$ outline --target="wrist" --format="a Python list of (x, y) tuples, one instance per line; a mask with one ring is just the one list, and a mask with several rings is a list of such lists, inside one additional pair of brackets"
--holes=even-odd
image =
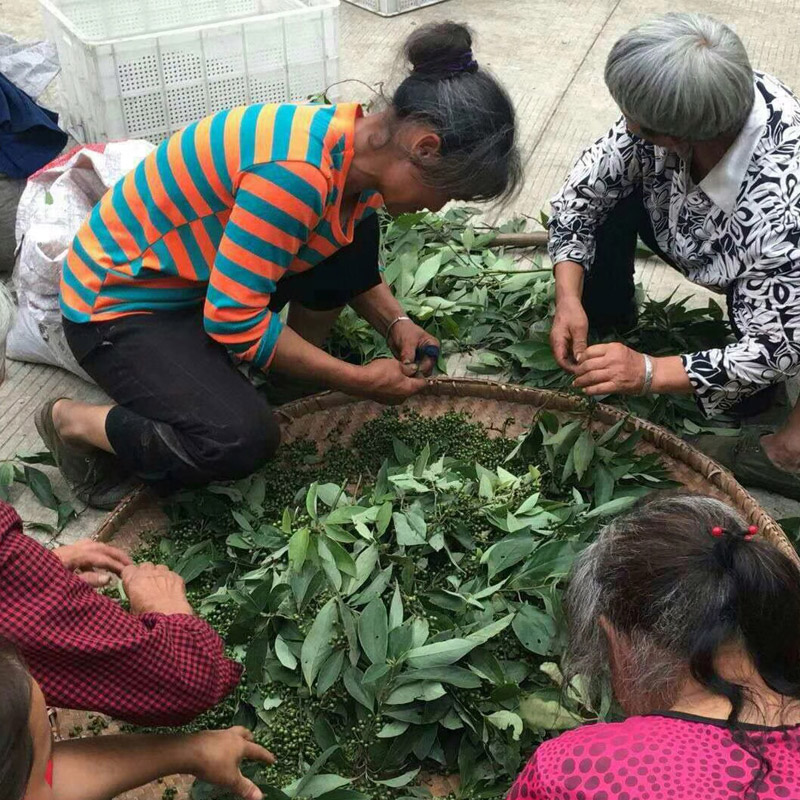
[(343, 369), (339, 370), (334, 381), (332, 383), (332, 387), (342, 392), (356, 394), (362, 391), (367, 384), (367, 377), (365, 365), (356, 365), (342, 362)]
[(196, 777), (202, 774), (207, 758), (205, 752), (205, 743), (206, 737), (205, 732), (190, 734), (176, 734), (174, 742), (181, 767), (180, 773), (192, 775)]
[(131, 607), (132, 613), (139, 615), (149, 613), (155, 613), (170, 616), (180, 614), (194, 616), (194, 611), (187, 600), (175, 600), (177, 601), (153, 602), (143, 607), (132, 604)]

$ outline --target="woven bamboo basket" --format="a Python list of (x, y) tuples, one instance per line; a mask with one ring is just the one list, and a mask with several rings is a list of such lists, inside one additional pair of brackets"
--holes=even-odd
[[(437, 379), (431, 381), (424, 392), (405, 403), (404, 407), (428, 416), (440, 415), (449, 411), (463, 412), (497, 432), (509, 418), (515, 421), (505, 428), (506, 435), (516, 435), (529, 428), (538, 412), (547, 409), (563, 419), (585, 413), (585, 408), (578, 397), (549, 391), (472, 379)], [(794, 548), (780, 527), (730, 473), (715, 462), (661, 427), (601, 403), (597, 408), (592, 425), (599, 431), (624, 419), (627, 431), (642, 430), (642, 439), (637, 447), (643, 452), (658, 452), (671, 477), (689, 489), (718, 497), (735, 507), (750, 524), (755, 524), (766, 538), (782, 550), (797, 558)], [(342, 440), (347, 441), (364, 422), (379, 415), (385, 407), (373, 402), (361, 400), (338, 393), (324, 393), (289, 404), (278, 409), (285, 443), (305, 437), (323, 443), (331, 429), (340, 426)], [(124, 549), (133, 549), (139, 541), (139, 532), (163, 523), (155, 498), (143, 489), (128, 496), (108, 517), (95, 535), (102, 540), (113, 538)], [(165, 784), (152, 784), (120, 796), (119, 800), (160, 800)], [(437, 778), (425, 783), (435, 796), (444, 796), (454, 789), (448, 779)], [(170, 781), (177, 791), (176, 800), (188, 799), (191, 779), (182, 775)]]
[[(505, 433), (514, 436), (526, 430), (540, 410), (547, 409), (564, 418), (586, 413), (579, 397), (551, 391), (466, 378), (432, 380), (421, 394), (407, 401), (403, 408), (414, 409), (429, 417), (452, 411), (462, 412), (491, 428), (500, 426), (508, 419), (514, 420)], [(781, 528), (727, 470), (663, 428), (604, 404), (599, 404), (592, 424), (598, 428), (608, 427), (625, 418), (628, 431), (640, 430), (643, 436), (639, 446), (644, 451), (659, 453), (672, 478), (690, 490), (713, 495), (731, 504), (772, 543), (796, 558), (796, 552)], [(332, 427), (342, 426), (342, 438), (345, 442), (367, 420), (378, 416), (384, 408), (379, 404), (333, 392), (309, 397), (281, 407), (277, 413), (281, 417), (284, 442), (306, 437), (323, 443)], [(103, 540), (111, 539), (132, 515), (154, 502), (147, 492), (140, 490), (127, 497), (108, 517), (97, 532), (96, 538)]]

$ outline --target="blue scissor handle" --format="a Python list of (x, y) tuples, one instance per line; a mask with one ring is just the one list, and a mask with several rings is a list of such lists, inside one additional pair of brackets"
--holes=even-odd
[(438, 359), (440, 353), (440, 349), (438, 346), (431, 344), (428, 344), (417, 347), (415, 355), (415, 359), (418, 363), (422, 358), (427, 357), (432, 358), (434, 361)]

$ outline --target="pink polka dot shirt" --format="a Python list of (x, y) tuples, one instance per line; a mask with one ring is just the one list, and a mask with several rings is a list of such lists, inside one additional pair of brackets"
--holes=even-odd
[(764, 776), (759, 760), (735, 743), (724, 723), (688, 715), (668, 713), (628, 718), (625, 722), (587, 725), (543, 743), (536, 751), (512, 787), (507, 800), (781, 800), (800, 798), (800, 725), (778, 728), (744, 725), (748, 742), (763, 754), (770, 767)]

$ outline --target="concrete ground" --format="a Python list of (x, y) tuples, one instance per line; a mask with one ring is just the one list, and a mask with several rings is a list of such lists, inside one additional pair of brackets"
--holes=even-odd
[[(800, 90), (800, 37), (795, 36), (800, 0), (611, 0), (449, 0), (388, 20), (342, 2), (340, 77), (355, 80), (341, 87), (340, 96), (364, 102), (375, 95), (368, 87), (384, 82), (388, 90), (402, 75), (396, 58), (403, 39), (417, 26), (429, 20), (450, 19), (469, 22), (477, 32), (476, 55), (480, 62), (494, 71), (506, 84), (518, 108), (527, 179), (523, 193), (507, 208), (489, 210), (488, 216), (499, 219), (519, 212), (537, 218), (583, 146), (605, 131), (617, 114), (601, 78), (605, 57), (616, 38), (640, 20), (666, 11), (700, 10), (732, 23), (746, 43), (754, 66), (780, 76), (789, 86)], [(101, 397), (95, 388), (51, 368), (9, 363), (9, 376), (0, 389), (0, 459), (42, 447), (32, 421), (33, 410), (45, 397), (67, 395), (93, 399)], [(0, 29), (19, 38), (39, 38), (42, 34), (37, 0), (1, 0)], [(676, 290), (705, 305), (705, 295), (676, 277), (668, 268), (651, 262), (640, 266), (640, 278), (651, 295), (662, 297)], [(92, 533), (103, 516), (89, 509), (59, 537), (65, 541)], [(800, 515), (800, 505), (763, 493), (756, 494), (775, 516)], [(14, 498), (25, 520), (43, 520), (48, 516), (24, 491)]]

